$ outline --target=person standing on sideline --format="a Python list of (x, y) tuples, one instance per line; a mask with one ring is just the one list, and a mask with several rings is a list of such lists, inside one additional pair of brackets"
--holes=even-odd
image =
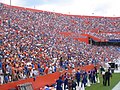
[(103, 66), (101, 66), (100, 69), (100, 73), (103, 74), (101, 73), (105, 71), (105, 70)]
[(56, 90), (63, 90), (62, 87), (63, 82), (61, 77), (59, 77), (59, 79), (55, 82), (57, 82), (57, 86)]
[(67, 71), (64, 75), (64, 90), (66, 90), (66, 85), (68, 88), (68, 78)]
[(108, 86), (110, 86), (110, 77), (112, 77), (112, 73), (111, 75), (110, 70), (109, 68), (108, 71), (105, 72), (105, 87), (108, 81)]
[(73, 76), (72, 81), (72, 90), (76, 90), (77, 83), (76, 82), (75, 76)]
[(80, 77), (80, 72), (78, 68), (76, 75), (77, 84), (79, 87)]
[(105, 71), (102, 71), (102, 72), (103, 84), (105, 87)]
[(68, 78), (68, 90), (72, 90), (72, 83), (73, 85), (72, 81), (72, 77)]

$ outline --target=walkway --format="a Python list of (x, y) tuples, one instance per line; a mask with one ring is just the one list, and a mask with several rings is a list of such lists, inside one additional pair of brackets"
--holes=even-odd
[[(119, 83), (111, 90), (120, 90), (120, 80)], [(115, 70), (114, 73), (120, 73), (120, 67), (118, 67), (118, 70)]]
[(119, 83), (111, 90), (120, 90), (120, 80)]

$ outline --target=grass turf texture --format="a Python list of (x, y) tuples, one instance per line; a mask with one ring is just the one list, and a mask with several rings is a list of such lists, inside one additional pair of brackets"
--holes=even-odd
[(93, 84), (89, 87), (85, 87), (87, 88), (84, 90), (112, 90), (112, 89), (120, 80), (120, 73), (114, 73), (113, 75), (112, 73), (112, 78), (110, 80), (110, 86), (103, 86), (102, 82), (103, 80), (102, 81), (102, 76), (100, 74), (99, 78), (100, 76), (100, 83), (98, 84)]

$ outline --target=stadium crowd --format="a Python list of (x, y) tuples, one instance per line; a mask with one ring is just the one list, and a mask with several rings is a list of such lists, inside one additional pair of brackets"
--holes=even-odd
[[(43, 11), (36, 11), (28, 10), (24, 8), (18, 8), (7, 5), (1, 3), (0, 6), (0, 74), (1, 84), (22, 79), (43, 75), (56, 72), (56, 71), (67, 70), (80, 66), (99, 63), (104, 62), (111, 61), (118, 58), (120, 53), (117, 49), (119, 47), (107, 46), (99, 46), (101, 47), (94, 46), (81, 42), (75, 40), (71, 37), (65, 37), (58, 33), (63, 32), (70, 32), (82, 34), (84, 32), (90, 34), (95, 30), (103, 31), (108, 32), (118, 32), (120, 27), (120, 18), (97, 17), (79, 16), (66, 15), (49, 12)], [(105, 38), (109, 38), (109, 36), (105, 36)]]

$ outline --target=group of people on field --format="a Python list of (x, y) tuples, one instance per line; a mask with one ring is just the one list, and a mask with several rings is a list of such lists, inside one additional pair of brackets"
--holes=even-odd
[[(98, 71), (96, 67), (93, 69), (87, 72), (83, 70), (79, 70), (79, 68), (75, 73), (69, 74), (71, 73), (66, 73), (60, 76), (58, 80), (56, 81), (57, 85), (56, 90), (76, 90), (81, 89), (79, 90), (85, 90), (86, 85), (87, 86), (91, 86), (91, 84), (93, 84), (100, 83), (99, 76), (102, 76), (103, 78), (102, 80), (103, 86), (107, 86), (106, 85), (110, 86), (110, 78), (112, 77), (112, 73), (110, 68), (105, 70), (101, 65), (100, 70), (99, 69)], [(100, 71), (100, 74), (99, 72)], [(84, 89), (83, 88), (84, 86)]]

